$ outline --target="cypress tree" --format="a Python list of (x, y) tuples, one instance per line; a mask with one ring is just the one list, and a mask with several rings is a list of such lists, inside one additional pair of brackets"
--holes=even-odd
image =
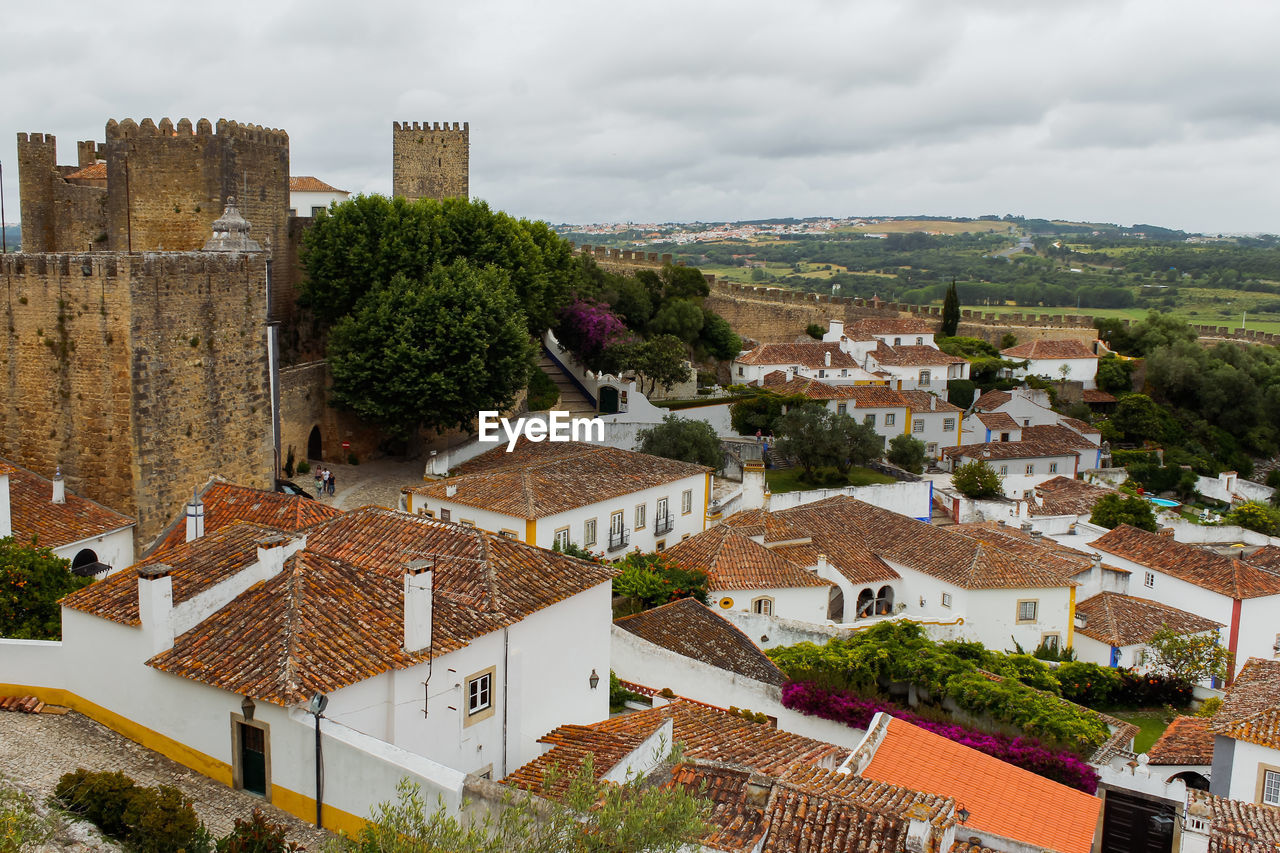
[(945, 296), (943, 308), (940, 335), (944, 337), (955, 336), (957, 331), (960, 318), (960, 306), (954, 278)]

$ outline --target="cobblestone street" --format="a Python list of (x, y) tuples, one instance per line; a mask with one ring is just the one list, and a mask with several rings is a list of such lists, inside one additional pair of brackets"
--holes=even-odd
[(309, 853), (319, 853), (331, 835), (268, 804), (254, 796), (226, 787), (139, 745), (75, 712), (63, 715), (0, 713), (0, 777), (5, 777), (42, 799), (51, 794), (60, 776), (81, 767), (97, 771), (122, 771), (143, 786), (163, 784), (175, 786), (191, 799), (201, 820), (216, 838), (232, 830), (236, 818), (248, 819), (255, 807), (262, 809), (271, 821), (287, 825), (290, 839), (301, 843)]
[[(328, 469), (336, 476), (336, 494), (332, 496), (321, 496), (320, 501), (343, 510), (348, 510), (368, 505), (377, 505), (394, 509), (398, 508), (401, 487), (421, 484), (426, 463), (420, 459), (405, 461), (395, 458), (383, 458), (353, 466), (329, 462), (319, 463)], [(314, 468), (311, 473), (295, 475), (294, 482), (314, 493)]]

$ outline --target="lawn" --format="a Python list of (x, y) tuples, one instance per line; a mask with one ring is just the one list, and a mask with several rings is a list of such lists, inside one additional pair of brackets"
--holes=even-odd
[[(820, 488), (824, 487), (801, 482), (800, 475), (804, 472), (800, 467), (788, 469), (766, 471), (766, 478), (771, 493), (779, 493)], [(895, 479), (868, 468), (851, 467), (847, 480), (847, 485), (858, 486), (893, 483)], [(825, 487), (838, 488), (838, 484)]]
[(1147, 752), (1154, 743), (1164, 732), (1168, 724), (1166, 720), (1166, 712), (1162, 709), (1145, 709), (1141, 710), (1121, 711), (1110, 712), (1112, 716), (1138, 726), (1140, 730), (1135, 739), (1133, 750), (1137, 753)]
[[(1001, 315), (1016, 313), (1027, 315), (1080, 315), (1098, 317), (1113, 317), (1128, 318), (1134, 323), (1145, 317), (1148, 309), (1142, 308), (1109, 309), (1103, 308), (1083, 308), (1023, 306), (999, 306), (963, 305), (962, 308)], [(1171, 314), (1189, 323), (1225, 327), (1234, 330), (1240, 326), (1241, 314), (1237, 311), (1211, 308), (1203, 304), (1180, 306), (1171, 309), (1161, 309), (1161, 313)], [(1261, 320), (1257, 316), (1275, 317), (1275, 314), (1249, 315), (1246, 321), (1248, 329), (1265, 332), (1280, 333), (1280, 320), (1271, 319)]]

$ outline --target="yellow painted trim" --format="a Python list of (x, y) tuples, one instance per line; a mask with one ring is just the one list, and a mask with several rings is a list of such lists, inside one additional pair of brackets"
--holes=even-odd
[(957, 419), (957, 439), (955, 445), (957, 447), (961, 446), (963, 427), (963, 411)]
[(526, 544), (536, 545), (536, 519), (527, 519), (526, 523), (525, 540)]
[[(0, 683), (0, 694), (9, 695), (35, 696), (46, 703), (68, 707), (99, 723), (121, 735), (190, 769), (229, 787), (233, 785), (232, 766), (113, 712), (64, 689)], [(315, 815), (315, 799), (273, 784), (271, 804), (307, 822), (313, 822)], [(344, 830), (351, 834), (358, 833), (368, 822), (364, 819), (326, 804), (322, 808), (322, 819), (325, 828), (334, 831)]]
[(912, 411), (910, 407), (906, 407), (905, 422), (903, 433), (906, 434), (911, 434)]
[(709, 512), (709, 504), (712, 491), (712, 476), (710, 472), (705, 472), (705, 479), (704, 502), (703, 525), (703, 530), (707, 530), (707, 523)]
[(1073, 586), (1069, 588), (1069, 614), (1066, 646), (1069, 648), (1073, 646), (1074, 628), (1074, 619), (1076, 611), (1076, 594), (1077, 588)]

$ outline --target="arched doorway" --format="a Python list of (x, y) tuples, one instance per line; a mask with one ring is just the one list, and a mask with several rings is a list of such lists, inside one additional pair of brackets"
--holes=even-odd
[(605, 385), (599, 387), (599, 414), (616, 414), (619, 410), (619, 392), (617, 388), (612, 386)]
[(874, 592), (869, 588), (863, 588), (858, 596), (855, 614), (855, 618), (859, 619), (868, 617), (873, 615), (874, 599)]
[(837, 586), (832, 586), (829, 592), (829, 597), (827, 613), (828, 620), (836, 622), (843, 622), (844, 618), (844, 598), (842, 589)]
[(86, 548), (78, 552), (73, 559), (71, 565), (71, 572), (75, 575), (82, 577), (93, 577), (105, 571), (109, 568), (99, 561), (96, 552)]
[(876, 598), (875, 607), (875, 611), (876, 615), (891, 615), (894, 605), (894, 589), (887, 585), (880, 588)]
[(322, 443), (321, 434), (318, 425), (313, 427), (308, 438), (307, 451), (307, 458), (318, 460), (322, 459)]

